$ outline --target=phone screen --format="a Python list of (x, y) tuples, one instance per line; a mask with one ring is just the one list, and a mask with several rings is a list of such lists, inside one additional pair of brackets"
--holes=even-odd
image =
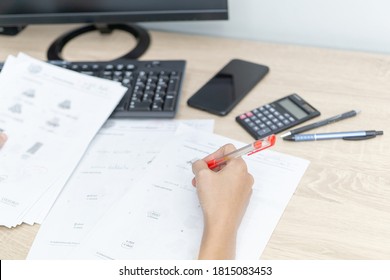
[(188, 101), (188, 105), (218, 115), (227, 115), (234, 107), (268, 72), (269, 68), (266, 66), (236, 59), (231, 61), (193, 95)]

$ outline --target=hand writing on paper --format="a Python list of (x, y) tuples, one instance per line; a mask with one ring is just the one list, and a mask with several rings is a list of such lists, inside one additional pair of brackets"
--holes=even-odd
[(8, 138), (6, 134), (2, 132), (0, 132), (0, 147), (1, 149), (3, 145), (4, 145)]
[(232, 159), (217, 172), (213, 171), (209, 169), (206, 162), (214, 158), (219, 158), (237, 149), (231, 143), (222, 147), (212, 154), (201, 160), (194, 162), (192, 168), (195, 177), (192, 182), (196, 189), (203, 212), (204, 220), (204, 230), (199, 255), (199, 259), (232, 259), (235, 257), (236, 237), (237, 231), (247, 207), (252, 191), (253, 179), (252, 175), (248, 173), (245, 161), (241, 158)]

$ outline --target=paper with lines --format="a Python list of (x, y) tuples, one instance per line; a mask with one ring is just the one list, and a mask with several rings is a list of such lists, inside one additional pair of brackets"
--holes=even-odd
[[(201, 210), (195, 190), (191, 184), (192, 175), (191, 167), (187, 162), (194, 158), (202, 158), (227, 143), (233, 143), (237, 147), (241, 147), (246, 144), (214, 134), (193, 130), (186, 128), (181, 128), (180, 133), (156, 158), (146, 171), (149, 176), (145, 176), (136, 182), (134, 187), (110, 210), (103, 217), (78, 249), (74, 250), (70, 257), (76, 259), (191, 259), (197, 258), (203, 227), (203, 221)], [(241, 259), (258, 259), (265, 247), (284, 210), (295, 190), (309, 163), (309, 161), (273, 151), (267, 150), (244, 158), (255, 181), (252, 197), (238, 233), (236, 258)]]
[(83, 158), (40, 228), (29, 253), (28, 259), (66, 259), (71, 251), (79, 246), (84, 238), (108, 209), (118, 201), (130, 189), (134, 186), (134, 182), (142, 175), (144, 171), (166, 144), (170, 143), (179, 124), (187, 124), (199, 130), (213, 131), (214, 120), (126, 120), (110, 119), (97, 134)]

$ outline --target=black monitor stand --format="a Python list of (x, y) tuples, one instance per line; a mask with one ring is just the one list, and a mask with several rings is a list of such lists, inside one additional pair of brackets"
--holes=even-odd
[(20, 25), (18, 26), (0, 26), (0, 35), (5, 35), (12, 36), (16, 35), (22, 31), (26, 26), (24, 25)]
[(49, 48), (47, 54), (48, 60), (64, 60), (61, 54), (64, 47), (69, 41), (76, 37), (80, 35), (88, 32), (97, 30), (103, 34), (111, 33), (114, 29), (123, 30), (130, 33), (134, 36), (137, 41), (137, 46), (129, 52), (123, 56), (117, 59), (137, 59), (146, 51), (149, 46), (150, 42), (150, 37), (147, 31), (143, 28), (137, 25), (133, 24), (108, 24), (106, 25), (89, 25), (69, 32), (63, 35), (54, 41)]

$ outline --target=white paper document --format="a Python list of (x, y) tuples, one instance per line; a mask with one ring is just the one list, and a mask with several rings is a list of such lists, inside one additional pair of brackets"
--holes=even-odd
[(6, 132), (9, 138), (7, 144), (0, 150), (0, 225), (12, 227), (22, 223), (29, 212), (50, 188), (59, 182), (61, 187), (77, 165), (90, 142), (119, 102), (126, 90), (120, 83), (110, 81), (84, 75), (39, 61), (22, 54), (16, 58), (11, 56), (7, 60), (0, 75), (0, 128)]
[(108, 210), (113, 205), (130, 189), (135, 186), (134, 181), (143, 176), (150, 176), (151, 174), (144, 175), (144, 171), (163, 148), (173, 140), (174, 134), (179, 124), (185, 124), (200, 130), (213, 132), (214, 120), (127, 120), (109, 119), (94, 139), (47, 217), (41, 226), (28, 255), (28, 259), (65, 259), (69, 257), (69, 253), (80, 245), (82, 241), (99, 220)]
[[(118, 203), (107, 212), (78, 248), (73, 251), (70, 256), (75, 259), (193, 259), (197, 257), (203, 229), (203, 218), (196, 191), (191, 184), (192, 176), (191, 165), (187, 163), (194, 158), (202, 158), (214, 151), (226, 143), (232, 143), (241, 148), (244, 144), (218, 135), (187, 129), (181, 129), (182, 134), (176, 137), (156, 158), (145, 171), (148, 175), (142, 176)], [(236, 259), (258, 259), (265, 247), (284, 210), (295, 190), (309, 163), (309, 161), (273, 151), (267, 150), (244, 158), (248, 165), (249, 172), (253, 175), (255, 181), (251, 199), (238, 233)]]

